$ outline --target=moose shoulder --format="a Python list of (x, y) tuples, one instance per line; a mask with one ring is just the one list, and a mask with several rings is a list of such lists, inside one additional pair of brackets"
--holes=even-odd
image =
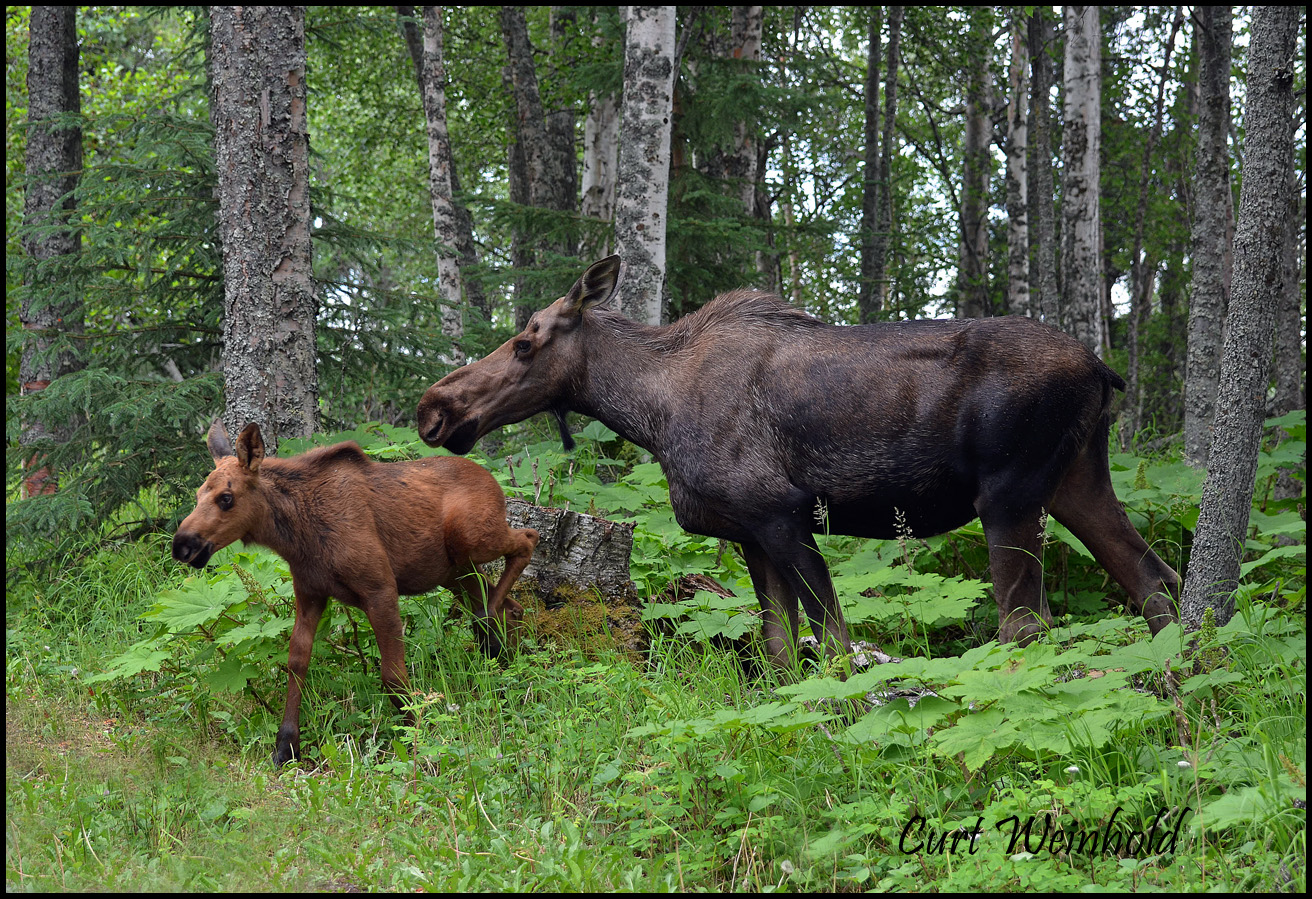
[(1149, 548), (1127, 518), (1111, 487), (1107, 453), (1110, 401), (1124, 381), (1078, 342), (1050, 326), (1022, 318), (905, 322), (846, 327), (828, 325), (769, 295), (740, 290), (717, 297), (697, 312), (663, 328), (640, 325), (601, 307), (616, 293), (620, 263), (615, 255), (590, 266), (567, 294), (534, 315), (524, 331), (481, 360), (456, 370), (426, 390), (416, 413), (423, 440), (464, 454), (483, 434), (541, 411), (553, 411), (562, 425), (569, 410), (591, 415), (657, 457), (668, 479), (672, 507), (685, 530), (739, 542), (762, 607), (767, 645), (774, 661), (782, 665), (796, 636), (799, 603), (833, 652), (849, 648), (846, 626), (813, 531), (892, 538), (899, 514), (914, 535), (931, 536), (980, 518), (987, 538), (1002, 640), (1027, 642), (1052, 623), (1040, 576), (1041, 518), (1045, 511), (1069, 528), (1125, 590), (1154, 633), (1174, 619), (1180, 577)]

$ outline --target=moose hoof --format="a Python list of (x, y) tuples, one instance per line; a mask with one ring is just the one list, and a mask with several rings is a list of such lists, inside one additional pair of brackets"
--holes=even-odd
[(300, 758), (299, 743), (299, 734), (284, 727), (279, 732), (277, 739), (276, 748), (273, 754), (273, 761), (276, 768), (281, 768), (290, 762)]

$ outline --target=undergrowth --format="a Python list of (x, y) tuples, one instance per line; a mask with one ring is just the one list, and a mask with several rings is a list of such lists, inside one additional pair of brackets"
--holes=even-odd
[[(1150, 639), (1142, 622), (1123, 616), (1120, 593), (1077, 541), (1052, 521), (1044, 549), (1046, 583), (1058, 624), (1047, 638), (1024, 648), (998, 645), (979, 525), (938, 537), (878, 541), (820, 538), (854, 635), (901, 659), (839, 679), (821, 662), (782, 678), (759, 658), (746, 667), (724, 644), (750, 654), (759, 624), (747, 571), (734, 546), (683, 532), (674, 522), (660, 468), (595, 422), (583, 429), (572, 457), (544, 439), (480, 458), (512, 496), (635, 523), (632, 572), (655, 636), (643, 664), (594, 644), (586, 650), (529, 633), (520, 654), (503, 664), (481, 658), (467, 622), (447, 619), (448, 594), (403, 599), (416, 726), (407, 729), (379, 690), (377, 651), (365, 618), (333, 603), (317, 638), (302, 713), (304, 763), (278, 773), (268, 761), (286, 687), (284, 662), (293, 613), (285, 564), (263, 549), (235, 546), (218, 553), (207, 571), (193, 574), (169, 560), (168, 535), (95, 547), (62, 572), (31, 571), (11, 561), (7, 619), (6, 852), (8, 889), (561, 891), (768, 890), (1303, 890), (1306, 881), (1305, 500), (1274, 502), (1264, 485), (1302, 449), (1302, 421), (1282, 423), (1295, 436), (1264, 453), (1235, 618), (1185, 637), (1175, 625)], [(1186, 566), (1202, 480), (1179, 462), (1114, 455), (1116, 491), (1155, 550), (1177, 568)], [(315, 440), (353, 439), (384, 460), (432, 453), (405, 430), (376, 425)], [(715, 583), (684, 602), (657, 601), (669, 585), (696, 574)]]

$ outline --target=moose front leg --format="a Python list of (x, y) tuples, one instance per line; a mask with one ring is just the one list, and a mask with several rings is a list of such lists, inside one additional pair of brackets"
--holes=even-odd
[(308, 669), (314, 639), (321, 616), (326, 606), (327, 597), (307, 595), (296, 589), (294, 583), (296, 612), (290, 644), (288, 664), (289, 682), (283, 720), (277, 735), (274, 762), (279, 768), (300, 755), (299, 732), (299, 715), (303, 685)]
[(799, 606), (793, 591), (762, 549), (753, 543), (745, 542), (740, 544), (763, 615), (762, 630), (770, 663), (777, 669), (786, 669), (796, 661), (799, 620)]
[[(770, 564), (788, 587), (793, 607), (799, 602), (806, 613), (815, 635), (830, 656), (841, 656), (852, 652), (846, 624), (825, 562), (810, 531), (793, 526), (791, 522), (780, 522), (758, 531), (758, 542)], [(788, 611), (786, 603), (780, 607)]]

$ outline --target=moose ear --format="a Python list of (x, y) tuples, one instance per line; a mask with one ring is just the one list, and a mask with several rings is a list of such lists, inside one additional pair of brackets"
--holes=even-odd
[(568, 314), (581, 315), (584, 311), (607, 302), (614, 296), (622, 277), (623, 265), (618, 255), (611, 255), (591, 265), (565, 296), (564, 312)]
[(220, 418), (215, 418), (207, 433), (207, 447), (215, 462), (222, 458), (233, 455), (233, 450), (229, 436)]
[(237, 440), (236, 453), (239, 464), (253, 473), (257, 472), (260, 465), (265, 455), (265, 447), (259, 425), (255, 423), (250, 423), (243, 428)]

